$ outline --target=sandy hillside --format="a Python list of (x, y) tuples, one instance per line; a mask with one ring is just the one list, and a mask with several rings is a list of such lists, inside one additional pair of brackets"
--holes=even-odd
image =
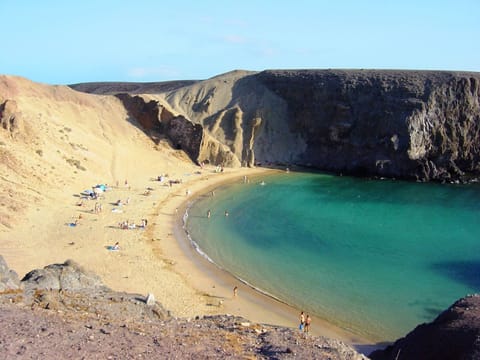
[[(156, 215), (162, 211), (161, 203), (178, 191), (184, 196), (180, 186), (169, 187), (152, 180), (162, 173), (168, 175), (167, 179), (182, 179), (186, 185), (200, 180), (205, 175), (195, 174), (199, 169), (180, 151), (173, 150), (165, 140), (156, 145), (130, 120), (119, 100), (111, 96), (89, 95), (74, 91), (67, 87), (40, 85), (19, 77), (1, 76), (0, 81), (0, 97), (15, 105), (15, 126), (0, 129), (0, 194), (0, 252), (21, 277), (29, 270), (71, 258), (97, 273), (113, 288), (143, 293), (152, 291), (166, 307), (181, 315), (193, 315), (197, 313), (190, 301), (183, 304), (181, 299), (198, 296), (178, 274), (166, 270), (174, 261), (163, 259), (160, 246), (161, 232), (154, 231)], [(111, 188), (100, 201), (88, 200), (78, 207), (80, 192), (100, 183), (107, 183)], [(146, 230), (119, 230), (118, 223), (126, 220), (139, 224), (144, 217), (152, 221)], [(120, 241), (123, 250), (116, 253), (108, 252), (104, 247)], [(130, 204), (119, 207), (111, 205), (119, 199)], [(102, 213), (93, 212), (96, 202), (102, 205)], [(79, 218), (79, 225), (75, 227), (67, 225)], [(152, 189), (148, 195), (144, 194), (148, 188)], [(198, 304), (206, 302), (199, 298)]]

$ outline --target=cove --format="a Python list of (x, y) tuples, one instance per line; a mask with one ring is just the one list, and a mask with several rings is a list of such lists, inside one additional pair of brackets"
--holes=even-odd
[[(391, 341), (404, 335), (420, 323), (431, 321), (457, 299), (480, 290), (480, 243), (477, 239), (480, 229), (480, 188), (477, 184), (465, 185), (448, 185), (385, 180), (372, 180), (312, 173), (286, 173), (239, 182), (215, 190), (215, 197), (208, 194), (199, 198), (189, 209), (186, 224), (187, 230), (201, 253), (222, 268), (256, 288), (291, 305), (320, 317), (338, 326), (376, 341)], [(212, 216), (206, 217), (209, 209)]]

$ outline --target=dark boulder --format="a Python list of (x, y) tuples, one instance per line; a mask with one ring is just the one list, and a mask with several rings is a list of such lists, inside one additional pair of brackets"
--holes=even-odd
[(432, 360), (471, 360), (480, 359), (480, 295), (473, 295), (461, 299), (456, 302), (448, 309), (441, 314), (431, 323), (419, 325), (405, 337), (398, 340), (392, 345), (383, 350), (374, 351), (369, 357), (373, 360), (409, 360), (413, 359)]
[(42, 269), (35, 269), (26, 274), (21, 281), (24, 285), (27, 292), (33, 289), (58, 290), (81, 290), (99, 288), (105, 288), (100, 278), (96, 274), (86, 271), (72, 260), (68, 260), (62, 264), (52, 264), (47, 266)]

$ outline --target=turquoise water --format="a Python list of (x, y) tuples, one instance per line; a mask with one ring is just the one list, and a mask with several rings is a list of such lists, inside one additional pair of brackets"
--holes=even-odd
[[(319, 174), (290, 173), (263, 178), (267, 184), (261, 186), (258, 179), (246, 184), (240, 183), (216, 190), (214, 197), (207, 195), (202, 197), (189, 209), (187, 227), (191, 237), (216, 264), (254, 286), (300, 309), (314, 314), (342, 327), (375, 340), (392, 340), (404, 335), (420, 323), (431, 321), (458, 298), (480, 291), (480, 243), (477, 238), (480, 233), (480, 187), (476, 185), (446, 185), (358, 179)], [(207, 210), (211, 210), (211, 218), (206, 218)]]

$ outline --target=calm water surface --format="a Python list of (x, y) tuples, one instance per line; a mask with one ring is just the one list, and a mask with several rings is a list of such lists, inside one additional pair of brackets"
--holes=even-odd
[[(192, 238), (209, 258), (221, 267), (254, 286), (298, 308), (314, 314), (342, 327), (375, 340), (392, 340), (404, 335), (420, 323), (430, 321), (457, 299), (471, 293), (480, 291), (480, 243), (477, 238), (480, 233), (480, 186), (446, 185), (358, 179), (318, 174), (291, 173), (250, 180), (248, 184), (240, 183), (216, 190), (214, 197), (204, 196), (189, 209), (187, 228)], [(211, 210), (211, 218), (205, 215)], [(258, 184), (263, 179), (266, 185)]]

